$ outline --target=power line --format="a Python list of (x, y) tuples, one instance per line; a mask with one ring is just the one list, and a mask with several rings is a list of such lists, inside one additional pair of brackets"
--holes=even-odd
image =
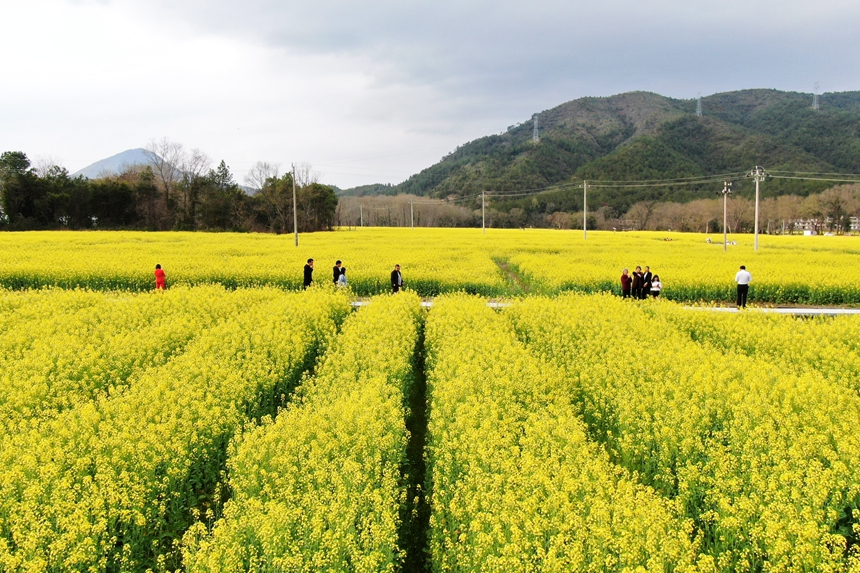
[(786, 171), (770, 170), (769, 173), (774, 174), (781, 174), (804, 175), (830, 175), (846, 177), (856, 177), (860, 178), (860, 174), (855, 174), (832, 172), (808, 172)]
[(825, 178), (795, 176), (775, 175), (771, 175), (773, 179), (787, 179), (796, 180), (817, 181), (832, 182), (855, 183), (860, 183), (860, 179), (847, 179)]
[[(600, 181), (587, 183), (589, 188), (618, 189), (651, 188), (701, 185), (726, 181), (746, 177), (746, 173), (725, 173), (708, 176), (695, 176), (684, 178), (614, 181)], [(540, 188), (534, 188), (521, 191), (507, 192), (485, 192), (483, 196), (499, 199), (519, 198), (539, 195), (545, 193), (565, 191), (583, 187), (580, 180), (568, 183), (562, 183)], [(839, 175), (843, 177), (857, 177), (857, 179), (832, 178), (779, 175), (781, 173), (797, 173), (802, 176), (803, 172), (791, 172), (769, 171), (768, 176), (772, 179), (790, 179), (835, 182), (860, 183), (860, 175), (835, 173), (830, 175)], [(473, 201), (478, 199), (483, 195), (479, 193), (456, 197), (450, 200), (438, 199), (442, 203), (456, 203)], [(440, 204), (432, 201), (425, 204)], [(823, 174), (810, 173), (810, 175), (828, 175)]]

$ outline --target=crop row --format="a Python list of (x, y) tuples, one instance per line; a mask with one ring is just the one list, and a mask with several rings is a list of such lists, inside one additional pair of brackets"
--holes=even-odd
[(751, 312), (738, 317), (720, 313), (696, 312), (672, 306), (658, 308), (659, 312), (676, 327), (701, 344), (724, 353), (739, 353), (775, 364), (786, 372), (816, 374), (860, 393), (860, 316), (820, 317), (799, 319), (789, 316)]
[[(709, 556), (713, 568), (722, 571), (843, 571), (857, 567), (857, 511), (860, 505), (860, 439), (855, 429), (860, 415), (860, 397), (812, 371), (789, 369), (741, 352), (721, 351), (691, 339), (691, 325), (679, 329), (668, 317), (675, 311), (668, 303), (647, 309), (606, 296), (566, 296), (555, 299), (533, 299), (516, 306), (507, 315), (530, 350), (545, 359), (548, 367), (563, 372), (571, 399), (595, 441), (602, 443), (612, 459), (640, 481), (656, 488), (666, 499), (677, 502), (694, 525), (692, 534), (703, 555), (699, 565), (706, 570)], [(688, 315), (689, 324), (713, 319), (703, 312)], [(783, 336), (781, 330), (772, 330), (771, 337)]]
[(219, 491), (229, 439), (249, 420), (273, 413), (334, 335), (336, 326), (350, 312), (346, 297), (316, 292), (263, 298), (200, 335), (179, 354), (163, 364), (146, 369), (125, 392), (85, 402), (18, 433), (3, 436), (0, 446), (0, 569), (7, 571), (142, 571), (146, 569), (174, 569), (179, 563), (178, 540), (196, 516), (219, 507), (223, 492)]
[(588, 441), (584, 424), (577, 418), (558, 373), (528, 353), (504, 320), (478, 299), (456, 296), (437, 301), (428, 318), (426, 337), (429, 406), (428, 481), (432, 508), (430, 542), (433, 571), (487, 572), (554, 571), (686, 571), (694, 568), (695, 550), (687, 535), (691, 524), (678, 516), (678, 505), (624, 475), (595, 444)]
[[(754, 313), (716, 314), (682, 308), (665, 300), (635, 305), (608, 295), (532, 297), (496, 313), (482, 299), (459, 294), (438, 298), (426, 319), (426, 345), (422, 348), (423, 314), (415, 294), (384, 295), (352, 314), (346, 293), (323, 289), (289, 294), (270, 288), (228, 290), (211, 285), (146, 294), (51, 290), (2, 293), (0, 307), (0, 571), (322, 571), (395, 572), (421, 565), (424, 535), (428, 540), (427, 566), (434, 571), (682, 571), (860, 572), (860, 459), (857, 319), (803, 320)], [(421, 428), (408, 426), (424, 351), (428, 389), (427, 478), (419, 468)], [(422, 490), (429, 496), (430, 528), (415, 527)]]
[(273, 421), (269, 420), (235, 442), (228, 464), (232, 497), (210, 535), (201, 521), (186, 536), (185, 564), (188, 571), (232, 572), (247, 571), (350, 571), (361, 573), (394, 572), (403, 560), (398, 537), (409, 475), (401, 476), (401, 469), (407, 467), (404, 405), (413, 381), (413, 358), (418, 339), (420, 306), (416, 295), (381, 296), (349, 318), (314, 376), (301, 385), (298, 398)]
[[(191, 289), (181, 288), (164, 295), (158, 293), (135, 296), (106, 296), (100, 293), (76, 291), (54, 291), (49, 297), (39, 291), (16, 293), (12, 296), (26, 301), (28, 316), (22, 316), (15, 327), (0, 340), (0, 433), (21, 432), (23, 423), (30, 424), (100, 396), (120, 393), (148, 368), (162, 365), (200, 333), (216, 323), (228, 320), (241, 308), (280, 296), (273, 288), (227, 292), (221, 287), (200, 287)], [(71, 302), (86, 302), (85, 306), (70, 305)]]

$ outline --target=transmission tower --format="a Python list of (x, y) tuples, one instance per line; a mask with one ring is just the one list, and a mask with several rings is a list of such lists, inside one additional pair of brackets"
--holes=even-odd
[(538, 115), (536, 112), (533, 116), (534, 127), (533, 128), (533, 143), (537, 144), (539, 141), (539, 134)]
[(819, 89), (819, 84), (817, 81), (814, 85), (814, 90), (812, 108), (813, 110), (818, 111), (820, 110), (819, 97), (818, 91)]
[(701, 117), (702, 113), (701, 92), (699, 92), (697, 96), (696, 116)]

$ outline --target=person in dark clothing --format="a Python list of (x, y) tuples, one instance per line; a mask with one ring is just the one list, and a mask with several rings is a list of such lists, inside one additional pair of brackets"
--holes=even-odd
[(307, 262), (304, 268), (303, 288), (306, 289), (310, 286), (313, 281), (313, 267), (314, 261), (311, 257)]
[(632, 291), (632, 297), (635, 299), (639, 299), (643, 298), (643, 274), (641, 271), (641, 267), (638, 265), (632, 275), (632, 283), (631, 287)]
[(342, 260), (337, 260), (333, 269), (333, 281), (335, 285), (339, 282), (341, 274), (342, 274), (341, 270)]
[(643, 299), (647, 298), (650, 293), (652, 280), (653, 276), (650, 271), (650, 267), (646, 265), (645, 271), (642, 275), (643, 281), (642, 288), (642, 292), (640, 298)]
[(630, 297), (631, 291), (632, 278), (630, 277), (628, 269), (624, 268), (621, 278), (622, 296), (625, 299)]
[(404, 285), (399, 264), (397, 264), (394, 269), (391, 273), (391, 278), (392, 292), (397, 293)]

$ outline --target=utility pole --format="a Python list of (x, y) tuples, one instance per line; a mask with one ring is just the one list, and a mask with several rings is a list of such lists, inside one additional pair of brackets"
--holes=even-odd
[(583, 181), (583, 226), (584, 240), (587, 240), (587, 181)]
[(755, 182), (755, 188), (756, 192), (755, 197), (755, 211), (754, 234), (754, 250), (757, 251), (759, 247), (759, 229), (760, 207), (760, 184), (768, 175), (761, 166), (756, 166), (752, 171), (747, 174), (747, 177), (753, 177)]
[(360, 227), (363, 228), (363, 205), (360, 204)]
[(482, 191), (482, 230), (483, 234), (486, 234), (485, 221), (485, 191)]
[(411, 227), (413, 231), (414, 229), (414, 218), (413, 201), (414, 200), (410, 199), (410, 209)]
[(723, 227), (724, 231), (724, 251), (727, 251), (727, 199), (728, 195), (732, 193), (731, 189), (732, 183), (724, 180), (724, 189), (719, 192), (723, 195), (724, 203), (724, 223)]
[(296, 188), (296, 183), (295, 166), (296, 165), (292, 164), (292, 172), (293, 194), (293, 207), (294, 223), (295, 245), (297, 248), (299, 245), (298, 233), (297, 222), (297, 211)]

